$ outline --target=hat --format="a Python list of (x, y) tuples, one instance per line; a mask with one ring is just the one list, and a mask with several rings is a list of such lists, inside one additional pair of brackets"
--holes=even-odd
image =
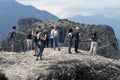
[(79, 29), (79, 27), (74, 28), (77, 29)]

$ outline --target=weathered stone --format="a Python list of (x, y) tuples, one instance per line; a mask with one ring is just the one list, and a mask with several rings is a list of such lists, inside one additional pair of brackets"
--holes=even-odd
[(102, 56), (97, 55), (93, 55), (89, 54), (89, 51), (78, 50), (81, 52), (77, 54), (75, 53), (73, 48), (72, 51), (73, 54), (68, 54), (67, 52), (67, 48), (62, 46), (61, 51), (54, 50), (52, 49), (46, 48), (45, 47), (43, 60), (40, 60), (36, 61), (36, 57), (34, 55), (33, 57), (34, 51), (24, 52), (19, 53), (7, 52), (0, 52), (0, 68), (1, 70), (9, 80), (120, 80), (120, 60), (116, 60), (102, 57)]

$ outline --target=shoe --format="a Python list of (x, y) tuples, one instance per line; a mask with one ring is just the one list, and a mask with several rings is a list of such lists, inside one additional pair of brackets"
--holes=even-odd
[(36, 58), (36, 61), (38, 61), (38, 58)]
[(74, 51), (77, 53), (79, 53), (79, 51)]
[(35, 53), (33, 56), (37, 56)]
[(72, 54), (72, 52), (67, 52), (70, 54)]
[(40, 56), (40, 60), (43, 60), (42, 56), (41, 58)]
[(61, 51), (59, 48), (58, 51)]

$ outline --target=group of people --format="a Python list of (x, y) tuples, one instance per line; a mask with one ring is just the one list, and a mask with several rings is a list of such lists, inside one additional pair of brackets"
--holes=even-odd
[[(50, 39), (50, 47), (54, 49), (55, 50), (57, 49), (58, 51), (62, 50), (60, 49), (59, 36), (59, 31), (56, 26), (51, 26), (51, 30), (49, 36), (49, 40), (47, 35), (49, 34), (46, 34), (45, 30), (40, 28), (39, 30), (34, 30), (28, 29), (27, 32), (27, 36), (26, 41), (27, 49), (28, 51), (32, 50), (33, 46), (31, 45), (34, 45), (35, 54), (33, 55), (38, 57), (35, 59), (38, 60), (39, 56), (41, 61), (43, 58), (42, 59), (44, 48), (47, 40), (48, 42)], [(70, 28), (69, 27), (67, 35), (68, 43), (68, 53), (72, 54), (71, 49), (73, 45), (73, 41), (74, 43), (74, 48), (76, 53), (79, 53), (78, 48), (79, 48), (80, 34), (79, 27), (74, 28), (76, 29)], [(91, 43), (90, 53), (96, 54), (97, 48), (97, 37), (96, 33), (93, 33), (93, 35), (91, 37), (92, 42)], [(10, 40), (12, 42), (11, 47), (11, 51), (14, 52), (14, 47), (15, 47), (14, 43), (16, 39), (16, 26), (13, 26), (12, 30), (13, 29), (11, 33)]]
[[(75, 48), (74, 49), (76, 53), (79, 53), (78, 48), (79, 48), (80, 34), (79, 27), (76, 27), (74, 31), (73, 28), (69, 28), (68, 31), (68, 37), (67, 35), (68, 39), (68, 53), (72, 54), (71, 49), (74, 41), (74, 46)], [(91, 41), (90, 54), (96, 54), (97, 50), (97, 33), (96, 32), (92, 33), (92, 34), (90, 38)]]

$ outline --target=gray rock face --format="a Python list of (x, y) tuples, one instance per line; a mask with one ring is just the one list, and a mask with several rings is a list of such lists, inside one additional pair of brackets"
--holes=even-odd
[[(109, 54), (111, 51), (119, 49), (118, 48), (118, 44), (115, 34), (113, 30), (110, 26), (104, 25), (88, 25), (79, 23), (75, 23), (68, 21), (66, 21), (62, 20), (64, 21), (52, 22), (48, 22), (43, 24), (43, 23), (40, 23), (35, 26), (37, 27), (37, 25), (40, 25), (45, 27), (47, 25), (48, 25), (47, 28), (48, 26), (48, 31), (50, 31), (49, 28), (51, 26), (58, 26), (59, 32), (60, 36), (59, 34), (59, 39), (61, 43), (66, 43), (65, 45), (67, 45), (66, 35), (67, 33), (68, 28), (72, 27), (75, 28), (77, 26), (81, 29), (79, 30), (81, 35), (80, 38), (80, 42), (79, 49), (85, 50), (89, 50), (90, 48), (90, 40), (87, 39), (89, 39), (91, 34), (95, 32), (97, 32), (98, 38), (98, 53), (102, 54)], [(109, 55), (105, 55), (107, 56)]]
[(120, 67), (117, 66), (117, 68), (115, 64), (105, 63), (101, 62), (97, 63), (93, 61), (89, 60), (85, 61), (76, 60), (72, 60), (70, 61), (63, 61), (51, 66), (49, 69), (51, 70), (49, 74), (48, 72), (48, 75), (38, 75), (40, 76), (36, 79), (38, 80), (42, 80), (40, 79), (47, 80), (49, 79), (50, 80), (119, 80), (120, 78)]
[(54, 49), (45, 48), (44, 53), (43, 60), (40, 60), (36, 61), (36, 57), (34, 55), (33, 57), (34, 51), (24, 52), (19, 53), (5, 52), (0, 52), (0, 68), (3, 74), (4, 73), (8, 79), (9, 80), (120, 80), (120, 60), (115, 60), (107, 58), (101, 57), (103, 56), (93, 55), (89, 54), (89, 51), (78, 50), (81, 52), (79, 53), (74, 53), (74, 49), (72, 49), (72, 53), (74, 54), (69, 54), (67, 53), (67, 49), (68, 48), (65, 47), (61, 48), (61, 51), (53, 50)]
[[(66, 38), (67, 34), (68, 28), (72, 27), (75, 28), (77, 26), (81, 29), (79, 30), (81, 35), (80, 34), (80, 38), (79, 49), (89, 51), (90, 49), (90, 43), (91, 43), (89, 39), (91, 34), (95, 32), (97, 32), (98, 38), (98, 49), (97, 54), (107, 57), (111, 57), (112, 53), (118, 49), (118, 43), (113, 30), (110, 26), (104, 25), (89, 25), (81, 23), (76, 23), (65, 20), (60, 20), (62, 21), (58, 20), (60, 21), (54, 21), (42, 22), (38, 22), (30, 25), (33, 25), (28, 28), (35, 29), (39, 28), (38, 27), (38, 26), (45, 27), (46, 27), (46, 28), (48, 32), (48, 37), (50, 33), (50, 26), (57, 26), (57, 27), (59, 31), (59, 39), (62, 47), (63, 46), (67, 46), (67, 36)], [(26, 42), (25, 38), (26, 39), (25, 35), (21, 35), (21, 36), (18, 37), (18, 41), (19, 40), (16, 45), (17, 45), (16, 47), (16, 51), (18, 52), (27, 50), (26, 49), (26, 45), (25, 40)], [(5, 50), (9, 51), (9, 46), (8, 48), (9, 41), (6, 45), (6, 43), (1, 45), (3, 45), (2, 49), (3, 47), (3, 50)], [(74, 46), (74, 40), (73, 42), (73, 48)], [(24, 36), (24, 38), (22, 37)]]
[(111, 51), (115, 50), (114, 51), (118, 49), (117, 45), (118, 46), (117, 40), (114, 33), (113, 29), (111, 27), (104, 25), (89, 25), (86, 27), (81, 28), (80, 32), (81, 34), (81, 41), (79, 47), (80, 49), (85, 50), (89, 50), (90, 48), (90, 44), (89, 40), (88, 42), (85, 40), (89, 39), (91, 33), (96, 32), (97, 32), (98, 39), (97, 43), (98, 41), (98, 49), (97, 53), (101, 55), (103, 55), (107, 57), (110, 57), (111, 53), (110, 55)]

